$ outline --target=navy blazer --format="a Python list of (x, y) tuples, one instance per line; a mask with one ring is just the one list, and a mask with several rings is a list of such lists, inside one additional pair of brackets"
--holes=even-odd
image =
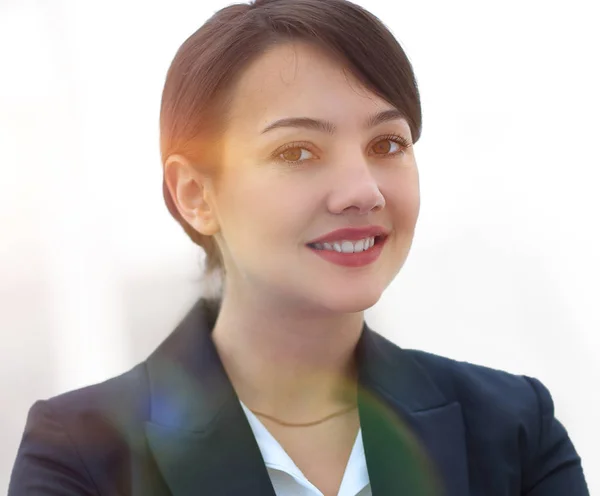
[[(105, 382), (35, 403), (31, 409), (11, 477), (8, 496), (36, 495), (185, 496), (274, 496), (274, 491), (255, 438), (210, 337), (216, 314), (205, 300), (200, 300), (171, 334), (148, 359), (122, 375)], [(374, 496), (400, 495), (495, 496), (519, 495), (540, 496), (581, 496), (589, 494), (577, 453), (563, 426), (554, 416), (552, 399), (547, 389), (538, 380), (399, 347), (374, 332), (365, 324), (356, 350), (359, 369), (358, 407), (370, 482)]]

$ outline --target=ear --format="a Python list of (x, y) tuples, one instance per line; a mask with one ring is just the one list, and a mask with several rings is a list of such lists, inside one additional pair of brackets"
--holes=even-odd
[(164, 169), (164, 179), (174, 204), (182, 218), (192, 227), (202, 235), (213, 235), (218, 232), (219, 228), (215, 207), (212, 182), (208, 176), (197, 171), (185, 156), (175, 154), (169, 156), (165, 162)]

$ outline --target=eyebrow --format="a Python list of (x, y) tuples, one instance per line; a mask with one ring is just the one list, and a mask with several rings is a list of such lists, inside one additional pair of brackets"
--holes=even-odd
[[(328, 121), (304, 117), (297, 117), (295, 118), (284, 118), (276, 121), (270, 124), (262, 130), (260, 134), (264, 134), (274, 129), (291, 127), (296, 128), (301, 128), (319, 131), (329, 134), (334, 134), (336, 131), (336, 126), (332, 122)], [(364, 124), (365, 129), (371, 128), (383, 123), (399, 119), (404, 119), (405, 117), (403, 113), (396, 109), (389, 109), (370, 116)]]

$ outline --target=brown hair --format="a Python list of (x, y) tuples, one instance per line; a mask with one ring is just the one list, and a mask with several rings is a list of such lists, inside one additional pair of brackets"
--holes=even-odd
[[(183, 43), (176, 54), (168, 71), (162, 97), (160, 120), (161, 152), (163, 165), (170, 154), (182, 154), (206, 171), (219, 172), (213, 158), (209, 158), (210, 149), (225, 125), (228, 93), (247, 66), (270, 47), (281, 42), (303, 41), (312, 43), (338, 58), (362, 84), (394, 106), (403, 113), (410, 127), (414, 144), (420, 138), (422, 122), (420, 97), (411, 64), (399, 43), (379, 19), (359, 6), (346, 0), (257, 0), (250, 4), (235, 4), (221, 9)], [(207, 255), (205, 265), (207, 274), (223, 269), (219, 250), (214, 239), (200, 234), (181, 218), (164, 183), (163, 194), (169, 210), (192, 240), (204, 249)]]

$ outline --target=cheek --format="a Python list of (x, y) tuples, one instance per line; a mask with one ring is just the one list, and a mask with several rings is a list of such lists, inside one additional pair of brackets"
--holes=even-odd
[(388, 208), (394, 217), (399, 229), (403, 230), (407, 229), (411, 231), (414, 227), (418, 218), (420, 210), (420, 191), (418, 174), (416, 168), (385, 182), (385, 189), (382, 189), (382, 193), (385, 197)]
[(284, 243), (288, 244), (296, 239), (301, 240), (307, 227), (310, 223), (312, 209), (316, 203), (313, 190), (302, 185), (302, 181), (288, 175), (282, 175), (273, 171), (264, 170), (251, 174), (238, 174), (231, 180), (224, 181), (217, 200), (223, 236), (233, 251), (254, 247), (260, 248), (267, 244), (271, 250), (271, 256), (275, 256), (278, 246)]

